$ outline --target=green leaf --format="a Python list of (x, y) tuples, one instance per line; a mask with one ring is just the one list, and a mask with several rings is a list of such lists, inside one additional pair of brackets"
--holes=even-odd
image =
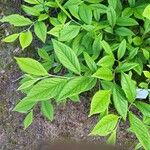
[(150, 20), (150, 5), (149, 5), (144, 9), (143, 16)]
[(39, 82), (35, 85), (33, 87), (30, 91), (25, 99), (30, 99), (32, 101), (45, 101), (55, 97), (58, 96), (64, 87), (66, 85), (67, 81), (66, 79), (52, 78), (47, 78), (49, 79), (44, 79)]
[(131, 70), (138, 66), (138, 64), (136, 63), (125, 63), (121, 64), (121, 65), (117, 67), (116, 72), (126, 72)]
[(38, 76), (47, 76), (48, 74), (48, 73), (41, 64), (37, 61), (33, 59), (29, 58), (15, 58), (17, 62), (17, 63), (22, 71), (26, 73)]
[(113, 99), (114, 105), (119, 114), (123, 117), (124, 120), (126, 120), (128, 109), (128, 102), (123, 91), (119, 86), (115, 84), (113, 87)]
[(108, 54), (112, 56), (113, 56), (112, 50), (110, 46), (107, 42), (103, 40), (102, 42), (101, 40), (101, 45), (107, 54)]
[(40, 14), (39, 18), (38, 19), (39, 22), (47, 19), (48, 17), (49, 19), (49, 15), (47, 14)]
[(68, 0), (65, 4), (64, 7), (67, 8), (70, 6), (74, 5), (78, 5), (83, 1), (79, 0), (75, 0), (77, 1), (72, 0)]
[(25, 17), (18, 14), (13, 14), (2, 18), (0, 21), (1, 22), (7, 22), (15, 26), (27, 26), (32, 24), (33, 23), (30, 19), (26, 18)]
[(109, 134), (113, 131), (117, 124), (119, 117), (115, 115), (111, 114), (110, 114), (106, 116), (101, 119), (96, 125), (90, 134), (91, 135), (108, 136), (107, 135)]
[(92, 58), (93, 57), (90, 57), (88, 53), (84, 52), (83, 55), (84, 53), (84, 58), (87, 65), (93, 73), (94, 72), (98, 69), (97, 68), (96, 64)]
[(117, 135), (116, 130), (114, 130), (111, 134), (107, 140), (107, 143), (113, 145), (117, 144), (116, 143), (116, 133)]
[(18, 38), (19, 34), (13, 34), (8, 36), (1, 41), (5, 42), (9, 42), (7, 43), (12, 42), (14, 41)]
[(109, 23), (113, 28), (115, 26), (117, 17), (116, 18), (116, 13), (113, 7), (111, 6), (110, 5), (107, 11), (107, 18)]
[(93, 9), (91, 10), (98, 10), (100, 13), (105, 14), (107, 11), (108, 7), (103, 4), (92, 4), (89, 6)]
[(33, 39), (32, 35), (33, 34), (29, 31), (25, 32), (21, 32), (19, 38), (19, 39), (22, 49), (24, 49), (30, 45)]
[(93, 50), (94, 58), (98, 58), (99, 55), (102, 48), (101, 45), (100, 41), (102, 40), (102, 36), (100, 35), (96, 37), (94, 41), (92, 46)]
[(54, 117), (54, 109), (52, 105), (49, 101), (43, 101), (42, 104), (41, 109), (42, 113), (48, 120), (52, 121)]
[(100, 3), (98, 2), (102, 0), (100, 0), (83, 0), (89, 3), (97, 3), (95, 4)]
[(31, 124), (33, 121), (33, 111), (31, 111), (25, 118), (23, 124), (24, 122), (24, 129), (28, 128)]
[(139, 143), (135, 146), (135, 150), (138, 150), (142, 148), (142, 147), (141, 143)]
[(150, 72), (148, 71), (143, 71), (144, 74), (146, 78), (150, 79)]
[(91, 24), (92, 22), (92, 11), (90, 7), (85, 4), (81, 4), (79, 7), (79, 15), (81, 19), (82, 20), (87, 24)]
[(60, 22), (57, 18), (51, 17), (50, 18), (50, 22), (53, 26), (62, 25), (63, 28), (63, 24), (60, 24)]
[(79, 13), (78, 15), (79, 7), (80, 6), (74, 5), (70, 5), (72, 6), (68, 6), (68, 9), (72, 15), (73, 16), (79, 20), (80, 20)]
[(101, 85), (103, 89), (107, 90), (111, 90), (113, 87), (113, 82), (107, 81), (101, 81)]
[(14, 111), (22, 113), (26, 113), (33, 108), (33, 106), (37, 105), (35, 104), (37, 103), (29, 100), (31, 99), (26, 99), (25, 101), (24, 99), (22, 100), (17, 104), (13, 110)]
[(134, 58), (135, 58), (135, 57), (137, 54), (139, 50), (138, 46), (137, 48), (131, 48), (129, 54), (128, 55), (128, 59), (131, 60)]
[(129, 7), (125, 8), (122, 12), (122, 16), (124, 17), (128, 17), (132, 16), (133, 12), (133, 9)]
[(135, 104), (137, 108), (141, 111), (144, 116), (150, 117), (150, 104), (138, 101), (136, 101)]
[(126, 40), (125, 39), (120, 43), (117, 55), (118, 56), (118, 60), (120, 60), (124, 55), (126, 51)]
[(80, 102), (80, 100), (79, 95), (76, 95), (69, 97), (71, 99), (71, 101), (76, 102)]
[(119, 17), (117, 20), (116, 24), (119, 26), (134, 26), (138, 25), (138, 22), (134, 19), (127, 17)]
[(97, 114), (103, 112), (108, 108), (110, 101), (110, 97), (111, 91), (109, 90), (101, 90), (97, 92), (96, 93), (92, 99), (90, 110), (90, 112), (89, 117), (95, 114)]
[(149, 60), (150, 58), (150, 54), (148, 50), (146, 49), (142, 49), (143, 53), (144, 56), (146, 60)]
[(117, 3), (118, 0), (108, 0), (108, 4), (114, 8), (115, 10), (117, 6), (118, 1)]
[(110, 69), (101, 67), (102, 68), (100, 68), (96, 71), (97, 72), (92, 75), (92, 76), (97, 78), (109, 81), (113, 80), (114, 77), (112, 71)]
[(81, 26), (84, 30), (89, 31), (91, 31), (95, 29), (96, 28), (92, 25), (87, 25), (85, 24)]
[(49, 31), (48, 30), (47, 34), (50, 34), (56, 37), (59, 37), (59, 34), (62, 29), (63, 25), (57, 25)]
[[(64, 25), (67, 20), (67, 15), (63, 12), (61, 12), (59, 13), (57, 18), (59, 22), (63, 25)], [(69, 21), (66, 25), (70, 24), (70, 23)]]
[(53, 8), (57, 8), (59, 6), (55, 3), (57, 2), (53, 2), (49, 1), (51, 2), (45, 2), (45, 6), (48, 6)]
[(143, 121), (145, 125), (150, 125), (150, 117), (144, 116), (143, 117)]
[(121, 82), (122, 88), (124, 91), (129, 102), (133, 103), (135, 101), (136, 95), (136, 85), (135, 81), (132, 80), (130, 76), (124, 73), (122, 73), (121, 78)]
[(67, 68), (77, 74), (80, 74), (81, 71), (79, 61), (76, 55), (72, 49), (66, 45), (58, 41), (54, 40), (52, 40), (54, 48), (56, 55), (61, 63)]
[(58, 101), (66, 99), (68, 97), (69, 97), (73, 96), (78, 95), (83, 92), (87, 91), (91, 89), (95, 86), (96, 82), (96, 80), (95, 79), (91, 77), (82, 76), (80, 77), (76, 77), (72, 79), (69, 80), (61, 90), (61, 92), (60, 92), (58, 97), (55, 98), (58, 100)]
[(48, 61), (49, 59), (50, 61), (50, 57), (47, 51), (43, 48), (39, 49), (38, 50), (38, 55), (43, 59)]
[(120, 36), (131, 36), (135, 35), (130, 29), (123, 27), (119, 27), (121, 28), (117, 28), (115, 31), (116, 34)]
[(39, 1), (37, 0), (23, 0), (26, 2), (30, 4), (39, 4)]
[(45, 43), (47, 35), (47, 28), (44, 22), (36, 22), (34, 26), (34, 30), (37, 37), (44, 43)]
[(55, 0), (55, 1), (58, 6), (69, 18), (70, 19), (72, 20), (72, 17), (71, 16), (60, 3), (59, 0)]
[(34, 86), (34, 82), (35, 83), (39, 80), (41, 79), (39, 78), (35, 79), (29, 80), (23, 83), (17, 90), (23, 90), (28, 88), (32, 86), (33, 84)]
[(143, 41), (141, 37), (137, 36), (133, 38), (133, 41), (134, 45), (139, 46), (143, 43)]
[(136, 117), (136, 116), (131, 113), (129, 113), (129, 118), (130, 124), (132, 131), (133, 132), (134, 132), (139, 141), (144, 148), (145, 150), (149, 150), (150, 148), (150, 137), (148, 129), (146, 127), (141, 120)]
[(128, 0), (130, 7), (134, 7), (135, 5), (135, 0)]
[(148, 84), (145, 82), (141, 82), (139, 85), (139, 87), (144, 89), (148, 89)]
[(62, 41), (69, 41), (76, 37), (79, 33), (80, 31), (80, 26), (74, 25), (68, 25), (67, 27), (67, 25), (63, 27), (60, 33), (59, 40)]
[(23, 5), (21, 6), (25, 13), (26, 13), (33, 16), (39, 16), (40, 15), (40, 11), (34, 7), (31, 7)]
[(114, 57), (111, 56), (111, 55), (107, 55), (105, 56), (98, 61), (97, 65), (100, 66), (104, 67), (105, 69), (105, 67), (110, 68), (108, 67), (112, 68), (112, 66), (113, 66), (115, 61)]

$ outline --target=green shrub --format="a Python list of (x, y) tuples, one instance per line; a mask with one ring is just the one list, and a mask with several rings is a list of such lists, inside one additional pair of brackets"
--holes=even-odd
[[(23, 27), (23, 31), (9, 36), (2, 40), (5, 42), (12, 42), (19, 38), (20, 44), (23, 50), (32, 43), (34, 33), (40, 41), (44, 43), (43, 47), (38, 49), (38, 54), (41, 59), (41, 63), (31, 58), (15, 58), (19, 66), (24, 73), (21, 81), (21, 85), (18, 90), (20, 90), (27, 95), (17, 105), (13, 110), (22, 113), (28, 113), (23, 123), (26, 129), (32, 122), (34, 109), (37, 104), (41, 104), (41, 112), (48, 120), (52, 121), (54, 115), (52, 101), (55, 101), (57, 104), (64, 103), (68, 100), (75, 102), (79, 102), (79, 95), (87, 91), (94, 92), (89, 113), (89, 118), (93, 115), (100, 114), (100, 119), (89, 135), (108, 136), (108, 143), (116, 144), (116, 134), (120, 121), (125, 121), (129, 120), (130, 124), (129, 131), (135, 134), (140, 143), (135, 148), (143, 147), (147, 150), (150, 150), (150, 136), (149, 132), (150, 118), (150, 107), (149, 100), (141, 101), (136, 98), (136, 87), (148, 89), (150, 82), (150, 74), (148, 64), (150, 64), (150, 6), (146, 0), (88, 0), (24, 0), (24, 4), (22, 8), (26, 14), (25, 17), (18, 14), (14, 14), (2, 18), (0, 22), (6, 22), (18, 27)], [(142, 118), (139, 118), (131, 111), (136, 108), (142, 113)], [(114, 107), (116, 109), (111, 111)]]

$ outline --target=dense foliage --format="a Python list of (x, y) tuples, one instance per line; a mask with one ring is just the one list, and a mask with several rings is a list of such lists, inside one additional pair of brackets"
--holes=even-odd
[[(23, 32), (12, 34), (2, 40), (5, 42), (12, 42), (19, 38), (20, 44), (23, 50), (32, 43), (34, 34), (41, 42), (45, 43), (43, 47), (38, 49), (38, 54), (41, 59), (41, 63), (31, 58), (15, 58), (19, 66), (24, 73), (21, 82), (21, 86), (17, 89), (28, 95), (17, 104), (13, 110), (22, 113), (27, 113), (24, 123), (24, 128), (26, 128), (33, 122), (33, 112), (38, 103), (40, 104), (42, 114), (48, 119), (52, 121), (54, 115), (53, 102), (54, 100), (57, 104), (64, 103), (68, 100), (75, 102), (79, 102), (79, 94), (90, 90), (93, 95), (89, 116), (100, 114), (100, 119), (89, 135), (108, 136), (108, 143), (116, 144), (116, 132), (119, 127), (120, 121), (125, 121), (129, 120), (130, 126), (128, 130), (136, 135), (140, 143), (136, 147), (136, 149), (142, 147), (147, 150), (150, 150), (150, 136), (149, 132), (150, 118), (150, 107), (149, 100), (138, 100), (136, 97), (136, 89), (141, 88), (148, 89), (150, 82), (150, 32), (150, 4), (145, 0), (70, 0), (24, 0), (22, 7), (27, 16), (16, 14), (3, 17), (0, 21), (9, 23), (12, 25), (23, 28)], [(143, 116), (139, 118), (134, 114), (133, 110), (139, 110)]]

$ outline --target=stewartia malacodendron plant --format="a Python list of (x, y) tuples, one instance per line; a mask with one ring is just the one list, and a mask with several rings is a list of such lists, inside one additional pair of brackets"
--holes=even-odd
[[(41, 59), (41, 63), (31, 58), (15, 58), (19, 66), (24, 73), (21, 81), (21, 85), (18, 89), (27, 95), (21, 100), (13, 110), (22, 113), (26, 113), (27, 115), (24, 121), (24, 128), (26, 128), (33, 122), (34, 110), (37, 104), (40, 104), (42, 113), (48, 120), (52, 121), (54, 116), (54, 109), (52, 103), (53, 100), (58, 104), (66, 102), (68, 100), (75, 102), (79, 102), (79, 95), (87, 91), (95, 91), (92, 99), (89, 113), (89, 117), (96, 115), (100, 115), (100, 119), (91, 131), (90, 135), (107, 136), (108, 138), (107, 143), (116, 144), (117, 131), (121, 121), (129, 121), (130, 125), (129, 131), (136, 135), (139, 141), (136, 149), (143, 147), (145, 150), (150, 150), (150, 136), (149, 132), (150, 118), (150, 107), (149, 100), (140, 100), (136, 99), (136, 88), (148, 89), (150, 82), (150, 74), (149, 70), (150, 58), (150, 40), (149, 36), (150, 32), (150, 5), (147, 0), (76, 0), (24, 0), (22, 7), (26, 15), (13, 14), (2, 18), (0, 22), (7, 22), (14, 26), (23, 27), (23, 32), (15, 33), (3, 39), (4, 42), (12, 42), (18, 39), (23, 50), (33, 42), (33, 33), (41, 42), (45, 43), (43, 47), (38, 49), (38, 54)], [(140, 118), (132, 112), (133, 108), (139, 110), (143, 116)], [(109, 111), (113, 108), (117, 111)]]

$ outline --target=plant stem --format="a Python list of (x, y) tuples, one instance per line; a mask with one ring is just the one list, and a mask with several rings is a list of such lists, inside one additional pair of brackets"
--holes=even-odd
[(59, 0), (55, 0), (55, 1), (60, 9), (66, 14), (71, 21), (81, 26), (83, 24), (81, 24), (74, 20), (71, 16), (63, 7), (58, 1)]
[(49, 74), (49, 77), (52, 77), (65, 79), (70, 79), (74, 77), (68, 77), (55, 75)]

